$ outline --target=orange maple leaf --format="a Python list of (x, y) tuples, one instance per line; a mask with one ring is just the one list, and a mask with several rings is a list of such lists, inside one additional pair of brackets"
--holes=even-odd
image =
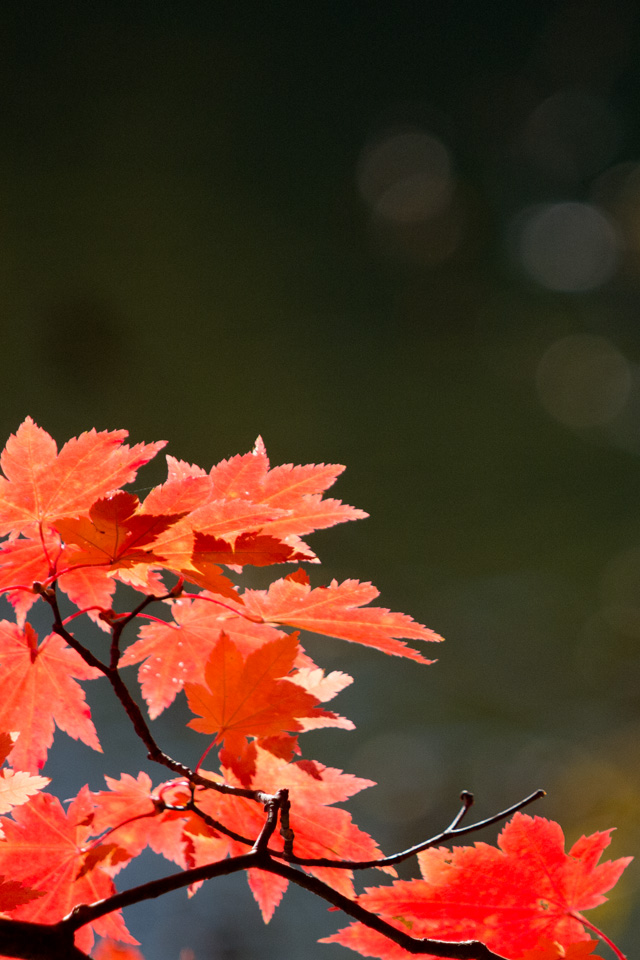
[[(115, 892), (112, 881), (100, 867), (83, 871), (85, 856), (84, 846), (91, 831), (91, 817), (93, 806), (88, 790), (85, 786), (65, 813), (58, 799), (48, 794), (39, 794), (13, 812), (12, 818), (3, 817), (1, 821), (5, 836), (0, 841), (0, 874), (40, 893), (39, 898), (17, 906), (8, 912), (12, 918), (42, 923), (57, 923), (79, 903), (92, 903), (110, 896)], [(76, 932), (76, 945), (87, 952), (93, 943), (93, 930), (102, 936), (137, 944), (127, 931), (120, 913), (111, 913)]]
[[(279, 788), (288, 788), (291, 805), (290, 824), (295, 836), (294, 852), (301, 857), (364, 860), (380, 858), (382, 854), (373, 839), (354, 824), (348, 811), (333, 806), (374, 783), (315, 762), (303, 761), (288, 763), (257, 746), (255, 768), (251, 783), (252, 787), (275, 793)], [(196, 806), (245, 837), (256, 839), (264, 823), (264, 814), (254, 802), (204, 789), (196, 789)], [(188, 854), (190, 865), (195, 866), (231, 855), (246, 854), (248, 847), (230, 838), (215, 834), (208, 828), (196, 829), (193, 823), (185, 827), (190, 843)], [(266, 922), (270, 919), (289, 883), (282, 878), (256, 870), (249, 870), (248, 881)], [(306, 871), (318, 877), (346, 896), (354, 896), (352, 871), (317, 867), (303, 867)], [(232, 783), (239, 782), (232, 768), (223, 768), (225, 782)], [(275, 850), (283, 850), (283, 839), (275, 833), (269, 846)], [(217, 779), (222, 778), (202, 771), (205, 776)]]
[[(607, 899), (602, 895), (615, 884), (632, 857), (598, 864), (601, 854), (610, 842), (610, 830), (583, 837), (566, 854), (564, 850), (564, 837), (558, 823), (517, 813), (500, 834), (497, 848), (484, 843), (463, 847), (429, 849), (417, 855), (423, 879), (397, 882), (391, 886), (368, 889), (359, 899), (360, 904), (402, 929), (409, 927), (413, 936), (452, 940), (478, 939), (496, 952), (515, 957), (535, 948), (545, 939), (567, 947), (589, 939), (581, 912), (599, 905)], [(366, 955), (395, 960), (410, 954), (359, 924), (353, 924), (322, 942), (338, 942)]]
[(167, 784), (153, 791), (150, 777), (142, 771), (136, 778), (124, 772), (119, 780), (105, 776), (108, 789), (91, 794), (96, 807), (91, 832), (97, 835), (108, 831), (107, 841), (113, 840), (127, 855), (117, 863), (117, 869), (124, 865), (124, 861), (138, 856), (146, 846), (185, 868), (183, 833), (185, 821), (192, 819), (192, 813), (162, 810), (155, 801)]
[[(367, 516), (366, 512), (334, 500), (323, 500), (322, 495), (344, 470), (344, 466), (332, 464), (282, 465), (271, 468), (262, 438), (258, 436), (252, 452), (223, 460), (212, 468), (208, 476), (211, 482), (210, 500), (241, 500), (271, 508), (271, 517), (265, 523), (262, 531), (280, 539), (294, 535), (306, 535), (314, 530)], [(168, 456), (169, 480), (194, 479), (208, 475), (200, 468), (191, 466)]]
[[(322, 499), (322, 493), (345, 468), (334, 465), (285, 465), (270, 469), (263, 441), (259, 437), (252, 452), (221, 461), (208, 474), (201, 468), (167, 457), (168, 481), (152, 490), (142, 505), (142, 512), (162, 513), (189, 510), (182, 523), (159, 539), (158, 549), (168, 560), (168, 567), (180, 573), (194, 570), (191, 565), (194, 543), (194, 532), (231, 543), (246, 535), (270, 537), (280, 545), (277, 549), (285, 560), (316, 560), (315, 556), (298, 537), (321, 528), (367, 516), (365, 512), (337, 501)], [(260, 564), (278, 562), (283, 559), (266, 559), (277, 548), (264, 542), (254, 545), (252, 561), (229, 558), (227, 548), (222, 546), (225, 556), (218, 561), (234, 565), (260, 560)]]
[(122, 442), (129, 434), (123, 430), (99, 432), (92, 430), (68, 441), (59, 452), (53, 438), (28, 417), (8, 441), (0, 457), (0, 465), (4, 474), (0, 479), (0, 535), (22, 532), (31, 533), (57, 517), (85, 515), (96, 500), (109, 494), (135, 478), (138, 468), (148, 462), (166, 443), (139, 444), (130, 448)]
[(98, 671), (90, 667), (59, 636), (52, 634), (45, 637), (39, 645), (37, 635), (28, 623), (23, 630), (9, 621), (0, 621), (0, 668), (3, 678), (3, 697), (0, 703), (0, 729), (20, 731), (20, 735), (11, 755), (11, 763), (16, 768), (32, 772), (43, 766), (53, 739), (54, 724), (75, 739), (79, 739), (96, 750), (102, 752), (83, 690), (76, 681), (90, 679), (100, 676)]
[(442, 638), (407, 615), (379, 607), (362, 607), (378, 596), (379, 592), (372, 584), (350, 579), (338, 584), (334, 579), (329, 586), (312, 589), (304, 571), (297, 571), (292, 574), (271, 584), (267, 591), (248, 589), (242, 595), (246, 612), (267, 623), (288, 625), (309, 631), (343, 639), (373, 647), (385, 653), (406, 657), (422, 663), (433, 663), (395, 637), (439, 642)]
[(108, 566), (112, 568), (127, 567), (140, 563), (162, 565), (163, 561), (150, 547), (160, 535), (182, 518), (183, 513), (164, 515), (138, 514), (139, 500), (134, 495), (123, 491), (119, 491), (111, 496), (97, 500), (89, 509), (89, 517), (56, 519), (54, 526), (65, 542), (75, 544), (77, 549), (69, 552), (64, 560), (69, 567), (91, 565)]
[(553, 942), (545, 938), (538, 946), (522, 955), (518, 960), (605, 960), (601, 956), (593, 953), (598, 944), (593, 940), (583, 941), (564, 946), (557, 941)]
[(14, 608), (19, 625), (23, 626), (30, 608), (41, 597), (32, 591), (33, 582), (42, 582), (50, 576), (62, 549), (57, 535), (52, 532), (42, 536), (22, 538), (6, 541), (0, 545), (0, 588)]
[[(67, 546), (61, 543), (60, 535), (52, 529), (51, 533), (43, 537), (21, 538), (6, 542), (0, 546), (0, 588), (6, 591), (6, 597), (14, 607), (18, 624), (23, 627), (30, 608), (41, 596), (32, 590), (33, 582), (43, 582), (56, 575), (56, 570), (64, 571), (57, 575), (57, 583), (60, 588), (79, 609), (87, 609), (88, 614), (101, 629), (108, 631), (110, 627), (100, 619), (100, 611), (109, 609), (116, 586), (115, 580), (103, 566), (86, 565), (91, 558), (84, 556), (85, 564), (69, 570), (69, 558), (74, 549), (73, 545)], [(136, 569), (145, 571), (144, 582), (132, 586), (161, 594), (164, 590), (162, 583), (153, 583), (154, 572), (140, 563)], [(118, 575), (127, 574), (126, 570), (116, 568)]]
[(38, 792), (50, 783), (50, 778), (37, 775), (32, 775), (22, 770), (3, 769), (0, 773), (0, 815), (8, 812), (14, 807), (23, 804), (34, 794)]
[[(20, 538), (3, 543), (0, 547), (0, 587), (14, 608), (18, 624), (23, 627), (30, 607), (41, 598), (39, 593), (33, 592), (33, 582), (42, 582), (55, 575), (56, 569), (64, 570), (68, 566), (67, 559), (72, 548), (66, 548), (56, 531), (52, 530), (46, 535), (30, 538)], [(83, 566), (61, 573), (57, 579), (58, 586), (78, 608), (97, 607), (109, 610), (116, 586), (115, 582), (101, 567)], [(109, 630), (108, 626), (99, 619), (99, 610), (88, 610), (89, 614), (102, 629)]]
[(92, 955), (93, 960), (144, 960), (143, 954), (135, 947), (129, 945), (121, 944), (111, 940), (101, 940)]
[(287, 511), (287, 515), (281, 519), (275, 516), (264, 525), (263, 532), (282, 539), (295, 535), (299, 536), (342, 522), (367, 517), (366, 512), (332, 499), (323, 499), (322, 494), (344, 470), (344, 466), (332, 464), (281, 465), (271, 469), (262, 437), (258, 437), (253, 450), (249, 454), (235, 456), (216, 465), (210, 473), (214, 488), (214, 495), (220, 497), (240, 496), (253, 502)]
[[(313, 666), (304, 666), (297, 670), (289, 677), (293, 682), (301, 686), (321, 702), (328, 702), (346, 687), (353, 682), (353, 677), (341, 671), (333, 671), (327, 674), (320, 668)], [(322, 716), (301, 718), (299, 722), (303, 731), (331, 726), (350, 730), (355, 728), (353, 722), (336, 714), (325, 711)]]
[(286, 635), (264, 644), (245, 658), (227, 634), (223, 633), (210, 655), (204, 670), (206, 686), (194, 683), (185, 683), (185, 691), (191, 711), (201, 718), (190, 721), (187, 725), (201, 733), (216, 734), (215, 743), (224, 743), (227, 751), (240, 755), (246, 746), (245, 737), (264, 738), (302, 729), (298, 718), (317, 715), (318, 699), (286, 676), (294, 666), (298, 651), (297, 637)]
[[(154, 719), (171, 704), (186, 682), (196, 682), (202, 678), (202, 665), (208, 658), (224, 629), (244, 655), (266, 642), (283, 635), (281, 631), (261, 623), (254, 623), (206, 600), (193, 601), (185, 598), (170, 602), (174, 620), (166, 623), (154, 622), (142, 626), (139, 631), (139, 639), (126, 649), (120, 661), (121, 667), (143, 661), (138, 674), (142, 694), (148, 706), (150, 718)], [(295, 666), (311, 665), (312, 661), (300, 651)]]

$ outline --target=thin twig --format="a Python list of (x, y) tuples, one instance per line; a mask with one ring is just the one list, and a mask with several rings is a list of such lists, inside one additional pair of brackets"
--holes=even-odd
[(474, 795), (469, 791), (463, 790), (460, 795), (462, 806), (447, 828), (448, 831), (454, 830), (466, 815), (474, 803), (475, 799)]
[[(467, 826), (459, 826), (473, 803), (473, 796), (466, 791), (461, 794), (462, 806), (447, 828), (436, 836), (400, 853), (375, 860), (363, 861), (299, 858), (293, 854), (294, 835), (290, 828), (288, 792), (284, 789), (273, 795), (211, 781), (166, 755), (155, 742), (140, 708), (133, 699), (118, 670), (120, 637), (125, 627), (150, 603), (171, 597), (148, 596), (130, 613), (110, 623), (112, 635), (110, 664), (105, 664), (78, 641), (66, 628), (61, 617), (54, 585), (34, 585), (34, 589), (50, 604), (54, 617), (53, 631), (60, 636), (90, 665), (106, 676), (148, 752), (149, 758), (189, 781), (192, 788), (192, 800), (181, 809), (194, 810), (209, 826), (253, 847), (250, 852), (154, 880), (89, 905), (78, 905), (67, 918), (52, 926), (0, 920), (0, 949), (8, 954), (35, 959), (67, 956), (80, 960), (85, 956), (73, 946), (73, 935), (79, 928), (117, 910), (208, 879), (256, 868), (289, 880), (330, 903), (369, 928), (377, 931), (412, 954), (427, 954), (452, 960), (505, 960), (478, 941), (451, 943), (439, 940), (414, 938), (335, 890), (318, 878), (303, 872), (290, 864), (348, 869), (391, 866), (431, 847), (501, 821), (544, 795), (544, 791), (539, 790), (498, 814)], [(263, 828), (254, 842), (235, 834), (197, 808), (193, 794), (194, 785), (262, 802), (267, 813)], [(276, 829), (279, 816), (285, 852), (270, 851), (268, 845)], [(167, 809), (173, 809), (171, 804), (161, 804)]]
[(174, 805), (162, 801), (163, 809), (171, 811), (184, 812), (190, 811), (194, 813), (208, 826), (213, 830), (227, 836), (232, 839), (249, 847), (252, 847), (253, 841), (227, 827), (222, 823), (196, 807), (192, 800), (187, 804), (182, 806)]
[(303, 866), (330, 867), (340, 869), (360, 869), (390, 866), (401, 862), (429, 848), (440, 844), (454, 838), (466, 835), (503, 820), (537, 800), (545, 796), (545, 791), (540, 789), (517, 803), (495, 815), (467, 826), (456, 827), (469, 808), (471, 804), (467, 803), (458, 813), (450, 826), (437, 835), (406, 850), (396, 854), (374, 860), (358, 861), (333, 860), (326, 858), (304, 858), (270, 851), (273, 855), (292, 863)]
[[(461, 795), (463, 805), (447, 828), (435, 836), (399, 853), (373, 860), (363, 861), (340, 860), (327, 858), (310, 858), (298, 857), (291, 852), (294, 839), (294, 833), (290, 826), (289, 819), (290, 802), (288, 797), (280, 802), (280, 833), (284, 839), (284, 849), (280, 851), (269, 848), (267, 852), (278, 859), (301, 866), (328, 867), (336, 869), (355, 870), (390, 866), (404, 861), (422, 851), (457, 837), (461, 837), (507, 818), (545, 795), (545, 791), (539, 790), (505, 810), (481, 821), (476, 822), (464, 827), (457, 826), (471, 807), (474, 796), (465, 790)], [(253, 848), (255, 841), (238, 833), (200, 809), (193, 798), (190, 802), (184, 806), (172, 805), (162, 801), (163, 809), (175, 811), (191, 811), (201, 818), (210, 828), (227, 836), (237, 842)], [(263, 803), (267, 803), (271, 798), (263, 793)]]

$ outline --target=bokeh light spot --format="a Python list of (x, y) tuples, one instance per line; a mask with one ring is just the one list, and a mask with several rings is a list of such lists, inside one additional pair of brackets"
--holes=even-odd
[(618, 256), (618, 238), (616, 230), (604, 214), (592, 205), (574, 202), (564, 202), (531, 209), (524, 218), (519, 240), (519, 252), (524, 267), (534, 280), (550, 290), (569, 292), (584, 292), (596, 289), (610, 279), (616, 269)]
[(404, 223), (420, 222), (436, 216), (446, 208), (452, 196), (454, 183), (448, 151), (441, 141), (428, 133), (417, 130), (388, 133), (365, 148), (360, 159), (357, 175), (358, 189), (373, 213), (388, 220)]
[(625, 357), (606, 338), (590, 335), (571, 335), (555, 342), (546, 351), (539, 362), (536, 376), (537, 388), (541, 403), (552, 416), (569, 427), (579, 429), (606, 424), (619, 414), (627, 402), (632, 383), (632, 371)]

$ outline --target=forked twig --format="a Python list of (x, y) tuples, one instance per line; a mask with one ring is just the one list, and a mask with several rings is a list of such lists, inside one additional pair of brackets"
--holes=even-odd
[(180, 777), (187, 779), (192, 783), (221, 792), (253, 800), (264, 804), (268, 796), (261, 791), (238, 787), (210, 780), (193, 771), (185, 765), (173, 759), (160, 748), (153, 737), (140, 708), (131, 695), (120, 674), (117, 666), (119, 658), (119, 641), (123, 628), (137, 616), (138, 612), (152, 602), (165, 600), (175, 596), (172, 590), (162, 597), (148, 596), (130, 614), (112, 624), (111, 662), (108, 666), (76, 639), (74, 635), (67, 630), (62, 619), (54, 586), (47, 587), (34, 583), (33, 589), (42, 596), (51, 608), (54, 619), (51, 629), (80, 655), (87, 664), (100, 671), (108, 680), (129, 718), (136, 733), (146, 747), (148, 759), (158, 763), (169, 769)]
[[(190, 802), (180, 807), (160, 801), (157, 809), (192, 810), (210, 827), (252, 848), (247, 853), (190, 869), (140, 885), (89, 905), (79, 905), (59, 923), (48, 926), (0, 919), (0, 943), (2, 951), (32, 960), (84, 959), (85, 955), (72, 945), (74, 933), (83, 926), (117, 910), (208, 879), (256, 868), (277, 875), (306, 889), (413, 954), (427, 954), (452, 960), (505, 960), (478, 941), (450, 942), (412, 937), (337, 891), (316, 877), (300, 871), (297, 866), (320, 867), (349, 870), (391, 866), (429, 848), (503, 820), (543, 796), (545, 791), (539, 790), (500, 813), (468, 825), (461, 825), (473, 803), (473, 795), (467, 791), (461, 793), (462, 805), (446, 829), (435, 836), (399, 853), (374, 860), (360, 861), (299, 857), (294, 854), (295, 837), (289, 821), (290, 804), (287, 789), (280, 790), (274, 795), (208, 780), (165, 754), (155, 741), (140, 708), (133, 699), (118, 670), (121, 632), (151, 603), (174, 596), (173, 591), (162, 597), (148, 596), (130, 613), (109, 621), (112, 635), (109, 664), (104, 663), (78, 641), (61, 619), (55, 588), (53, 584), (33, 586), (51, 607), (54, 619), (53, 628), (86, 662), (106, 676), (138, 735), (147, 749), (149, 758), (189, 781), (192, 791)], [(242, 837), (199, 809), (195, 801), (194, 786), (199, 786), (261, 802), (267, 813), (263, 827), (255, 841)], [(279, 823), (284, 843), (283, 852), (271, 850), (269, 844)]]
[(328, 867), (340, 869), (364, 869), (372, 867), (382, 867), (395, 865), (431, 847), (447, 842), (456, 837), (464, 836), (506, 819), (513, 814), (546, 795), (544, 790), (539, 789), (527, 797), (493, 816), (463, 827), (457, 827), (473, 803), (473, 795), (466, 791), (461, 794), (463, 805), (449, 826), (439, 834), (399, 853), (374, 860), (357, 861), (334, 860), (327, 858), (303, 858), (285, 852), (281, 853), (270, 851), (273, 855), (289, 862), (303, 866)]

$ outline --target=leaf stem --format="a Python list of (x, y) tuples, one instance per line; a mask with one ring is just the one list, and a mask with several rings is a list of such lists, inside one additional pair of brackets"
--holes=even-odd
[[(202, 593), (198, 594), (192, 593), (182, 593), (181, 596), (187, 598), (197, 600), (202, 600), (214, 603), (226, 609), (235, 615), (254, 623), (265, 623), (263, 618), (253, 614), (243, 612), (227, 604), (222, 601), (206, 595)], [(238, 600), (241, 604), (243, 602), (239, 595)]]
[(598, 928), (581, 914), (576, 912), (569, 915), (584, 925), (598, 936), (603, 942), (607, 944), (614, 953), (618, 960), (627, 960), (626, 956), (624, 955), (611, 939), (607, 936)]

